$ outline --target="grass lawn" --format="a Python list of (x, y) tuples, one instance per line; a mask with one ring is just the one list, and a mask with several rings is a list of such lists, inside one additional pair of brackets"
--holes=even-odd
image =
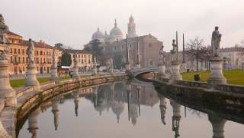
[[(16, 80), (10, 80), (10, 85), (14, 88), (22, 86), (24, 86), (25, 80), (26, 79), (20, 79)], [(40, 83), (49, 81), (49, 78), (39, 78), (37, 79)], [(59, 79), (60, 81), (65, 80), (71, 78), (68, 76), (63, 76), (65, 77), (60, 77)]]
[[(244, 85), (244, 70), (240, 70), (236, 69), (237, 70), (224, 70), (223, 73), (229, 84), (235, 84)], [(210, 75), (210, 71), (197, 71), (199, 72), (195, 71), (197, 72), (190, 72), (182, 73), (183, 80), (187, 80), (192, 81), (194, 80), (194, 74), (200, 74), (200, 77), (202, 82), (206, 82)]]

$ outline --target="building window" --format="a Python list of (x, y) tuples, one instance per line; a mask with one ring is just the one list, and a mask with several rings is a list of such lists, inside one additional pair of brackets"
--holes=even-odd
[(10, 56), (10, 63), (14, 62), (12, 60), (12, 56)]
[(24, 56), (25, 52), (24, 51), (26, 50), (22, 49), (22, 53)]
[(10, 53), (12, 53), (12, 48), (10, 48)]
[(23, 61), (21, 62), (25, 63), (25, 58), (23, 56)]
[(15, 50), (14, 48), (14, 54), (18, 53), (17, 52), (16, 48)]
[(20, 49), (18, 49), (18, 54), (20, 54)]

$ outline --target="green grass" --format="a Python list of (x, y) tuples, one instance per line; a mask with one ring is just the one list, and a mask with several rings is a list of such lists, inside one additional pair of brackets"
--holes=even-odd
[[(10, 80), (10, 85), (14, 88), (24, 86), (25, 80), (26, 79), (19, 79), (17, 80)], [(37, 78), (37, 79), (40, 83), (47, 82), (48, 82), (50, 78)], [(65, 77), (60, 77), (59, 80), (61, 81), (66, 80), (71, 78), (68, 76), (63, 76)]]
[[(233, 70), (224, 70), (223, 73), (226, 79), (227, 79), (227, 83), (232, 84), (244, 85), (244, 70), (240, 70), (237, 69)], [(195, 71), (197, 72), (190, 72), (182, 73), (183, 80), (193, 81), (194, 79), (194, 74), (200, 74), (200, 77), (202, 82), (206, 82), (210, 75), (210, 71), (197, 71), (199, 72)]]

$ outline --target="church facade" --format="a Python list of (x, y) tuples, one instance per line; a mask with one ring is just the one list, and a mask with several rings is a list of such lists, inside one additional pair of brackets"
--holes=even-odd
[[(92, 36), (92, 40), (99, 40), (101, 43), (100, 47), (103, 47), (103, 51), (106, 59), (113, 59), (114, 68), (118, 69), (126, 67), (125, 66), (126, 61), (127, 63), (127, 47), (129, 52), (128, 56), (129, 62), (129, 63), (132, 68), (141, 67), (154, 66), (158, 65), (159, 61), (159, 51), (163, 44), (154, 36), (150, 34), (146, 35), (138, 36), (136, 32), (136, 25), (132, 16), (130, 16), (128, 25), (127, 26), (128, 28), (126, 36), (124, 37), (122, 32), (119, 28), (116, 20), (115, 19), (114, 27), (111, 29), (110, 33), (111, 34), (103, 33), (98, 29)], [(84, 47), (89, 46), (91, 46), (89, 44)]]

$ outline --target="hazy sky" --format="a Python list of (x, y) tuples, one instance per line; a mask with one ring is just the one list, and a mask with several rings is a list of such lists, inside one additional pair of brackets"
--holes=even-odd
[(130, 15), (133, 15), (136, 25), (137, 34), (142, 35), (148, 34), (150, 33), (155, 36), (160, 40), (163, 41), (167, 51), (172, 48), (171, 44), (172, 40), (175, 36), (175, 31), (178, 30), (179, 34), (179, 41), (182, 42), (182, 33), (185, 33), (187, 40), (198, 36), (204, 39), (206, 44), (210, 44), (212, 31), (214, 30), (214, 26), (218, 25), (222, 36), (221, 47), (230, 47), (244, 39), (244, 0), (0, 0), (0, 11), (3, 15), (7, 24), (11, 31), (21, 35), (26, 39), (31, 38), (37, 41), (43, 40), (50, 44), (54, 44), (59, 42), (72, 47), (82, 49), (84, 44), (88, 43), (91, 39), (92, 34), (97, 30), (98, 26), (102, 32), (106, 30), (109, 33), (113, 26), (115, 17), (117, 20), (118, 26), (122, 31), (125, 37), (128, 20)]

